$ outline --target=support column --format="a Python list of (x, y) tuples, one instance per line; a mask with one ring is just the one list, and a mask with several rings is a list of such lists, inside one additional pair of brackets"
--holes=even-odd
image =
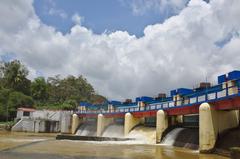
[(199, 146), (200, 152), (206, 152), (211, 151), (214, 147), (217, 139), (217, 135), (227, 129), (237, 127), (239, 123), (238, 116), (238, 111), (234, 110), (224, 111), (218, 110), (214, 110), (212, 106), (207, 103), (204, 103), (200, 105), (199, 110)]
[(132, 129), (134, 127), (139, 124), (143, 122), (143, 118), (135, 118), (131, 113), (127, 113), (125, 114), (124, 127), (124, 134), (125, 136), (129, 134), (129, 133)]
[(113, 118), (107, 118), (103, 116), (105, 115), (101, 114), (98, 114), (97, 125), (97, 136), (101, 136), (103, 132), (107, 126), (113, 123)]
[(166, 113), (162, 110), (158, 110), (156, 118), (157, 118), (156, 121), (157, 121), (156, 124), (156, 142), (159, 143), (160, 143), (162, 138), (162, 134), (168, 126), (168, 118)]
[(72, 117), (72, 122), (71, 133), (74, 134), (76, 133), (74, 132), (76, 132), (79, 125), (81, 121), (78, 116), (77, 114), (73, 114)]

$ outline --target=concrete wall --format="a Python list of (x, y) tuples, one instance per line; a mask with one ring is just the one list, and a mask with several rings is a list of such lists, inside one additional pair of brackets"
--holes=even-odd
[(97, 136), (101, 136), (106, 127), (114, 122), (114, 119), (112, 118), (107, 118), (103, 116), (105, 115), (101, 114), (98, 114), (97, 125)]
[[(60, 130), (59, 126), (59, 122), (57, 121), (38, 120), (34, 120), (30, 118), (23, 118), (17, 122), (12, 128), (11, 130), (13, 131), (17, 131), (22, 132), (20, 131), (27, 132), (37, 132), (35, 133), (42, 132), (59, 132)], [(47, 122), (49, 123), (47, 127)]]
[(59, 121), (60, 119), (60, 132), (63, 133), (71, 133), (71, 118), (72, 120), (71, 116), (71, 112), (67, 111), (62, 111), (60, 115), (61, 115)]
[(158, 110), (156, 118), (157, 118), (156, 121), (156, 143), (160, 143), (162, 139), (162, 134), (166, 129), (168, 126), (168, 117), (166, 113), (162, 110)]
[(45, 119), (49, 120), (60, 121), (61, 117), (61, 113), (66, 111), (60, 111), (44, 110), (35, 110), (37, 111), (33, 112), (33, 118)]
[(208, 103), (204, 103), (200, 105), (199, 112), (199, 148), (201, 152), (210, 151), (214, 148), (217, 139), (217, 135), (227, 129), (237, 127), (239, 124), (239, 111), (235, 110), (226, 111), (214, 110), (212, 105), (211, 107)]
[(144, 118), (135, 118), (131, 113), (127, 113), (125, 114), (124, 127), (124, 134), (125, 136), (129, 134), (129, 133), (135, 126), (139, 124), (144, 123)]
[(33, 118), (33, 112), (29, 112), (29, 116), (23, 116), (23, 112), (25, 111), (20, 110), (22, 111), (17, 111), (17, 113), (16, 120), (20, 120), (22, 118)]
[(13, 131), (17, 131), (21, 132), (19, 131), (30, 132), (34, 132), (34, 124), (33, 120), (32, 120), (28, 118), (23, 118), (17, 122), (12, 128), (11, 130)]

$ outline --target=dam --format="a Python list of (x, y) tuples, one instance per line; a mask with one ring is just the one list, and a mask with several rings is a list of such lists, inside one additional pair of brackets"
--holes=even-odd
[[(113, 100), (105, 103), (96, 105), (84, 102), (81, 102), (78, 110), (72, 116), (71, 133), (75, 135), (105, 137), (132, 138), (138, 139), (144, 141), (141, 143), (179, 146), (198, 150), (201, 152), (210, 152), (214, 150), (220, 134), (231, 129), (239, 127), (240, 91), (240, 71), (234, 71), (218, 76), (216, 86), (206, 82), (201, 83), (198, 87), (193, 89), (185, 88), (179, 88), (171, 91), (169, 96), (161, 92), (156, 98), (145, 96), (138, 97), (133, 101), (129, 99), (123, 102)], [(92, 122), (88, 122), (90, 118)]]

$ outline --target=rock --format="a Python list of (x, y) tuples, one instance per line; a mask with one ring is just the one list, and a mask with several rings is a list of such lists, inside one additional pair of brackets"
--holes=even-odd
[(234, 147), (230, 149), (231, 153), (230, 156), (231, 154), (231, 159), (240, 159), (240, 147)]

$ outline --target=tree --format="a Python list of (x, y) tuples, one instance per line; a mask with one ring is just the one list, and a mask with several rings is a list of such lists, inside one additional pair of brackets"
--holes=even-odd
[(1, 80), (3, 84), (3, 87), (17, 91), (21, 92), (27, 95), (30, 95), (30, 87), (31, 81), (27, 79), (28, 71), (25, 66), (20, 63), (21, 62), (17, 60), (13, 60), (15, 61), (7, 62), (1, 65), (0, 70), (1, 74), (0, 75), (2, 76)]
[(61, 103), (61, 96), (59, 95), (60, 91), (59, 87), (61, 79), (60, 80), (60, 75), (56, 75), (55, 77), (49, 77), (47, 80), (48, 90), (49, 98), (48, 102), (51, 103)]
[(76, 77), (72, 76), (69, 76), (61, 80), (59, 76), (54, 76), (56, 77), (52, 77), (48, 78), (49, 92), (49, 99), (51, 102), (60, 103), (64, 103), (64, 101), (69, 100), (74, 100), (78, 102), (78, 103), (81, 101), (86, 101), (91, 102), (91, 99), (95, 92), (93, 88), (83, 76)]
[(75, 100), (67, 100), (62, 104), (61, 109), (66, 110), (73, 110), (77, 108), (77, 101)]
[(4, 89), (0, 89), (0, 121), (2, 120), (6, 120), (8, 115), (8, 101), (9, 95), (11, 92), (11, 90), (3, 88)]
[(47, 90), (48, 88), (47, 83), (43, 77), (37, 77), (39, 78), (35, 78), (33, 82), (31, 84), (31, 95), (35, 101), (36, 100), (38, 102), (45, 103), (47, 101), (48, 97), (48, 90)]
[(91, 96), (91, 102), (94, 104), (101, 104), (106, 102), (107, 100), (105, 97), (98, 94), (95, 94)]
[(22, 107), (27, 107), (32, 108), (34, 103), (33, 99), (32, 98), (32, 97), (24, 95), (23, 93), (14, 91), (9, 94), (8, 103), (8, 110), (10, 113), (11, 114), (15, 112), (16, 112), (17, 108)]
[(0, 120), (6, 120), (7, 118), (12, 119), (15, 117), (16, 112), (17, 108), (22, 107), (32, 107), (34, 103), (32, 98), (29, 96), (27, 96), (20, 92), (13, 91), (9, 89), (7, 89), (3, 88), (5, 89), (0, 89)]

